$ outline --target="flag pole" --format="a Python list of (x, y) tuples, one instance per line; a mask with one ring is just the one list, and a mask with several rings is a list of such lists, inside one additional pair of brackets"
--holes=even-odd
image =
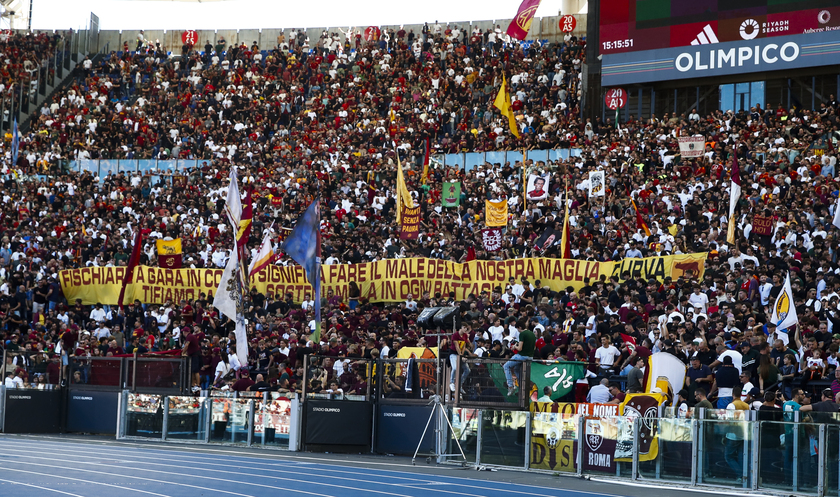
[(527, 162), (526, 164), (527, 158), (527, 151), (523, 145), (523, 163), (522, 161), (523, 177), (522, 181), (523, 183), (523, 214), (527, 212)]

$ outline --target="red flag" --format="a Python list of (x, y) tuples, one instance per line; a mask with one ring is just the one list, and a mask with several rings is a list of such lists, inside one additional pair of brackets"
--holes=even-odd
[(508, 26), (507, 33), (509, 35), (514, 39), (523, 40), (527, 35), (536, 12), (539, 6), (541, 0), (523, 0), (516, 15)]
[(123, 278), (118, 300), (120, 309), (123, 310), (123, 302), (127, 285), (133, 281), (135, 267), (139, 265), (142, 246), (142, 223), (136, 227), (135, 240), (131, 255), (125, 272)]
[(636, 205), (634, 200), (631, 200), (634, 209), (636, 214), (636, 225), (637, 229), (643, 229), (646, 235), (646, 236), (650, 236), (651, 232), (647, 224), (644, 220), (641, 214)]
[(468, 262), (476, 259), (476, 255), (475, 248), (471, 245), (468, 249), (467, 253), (466, 262)]

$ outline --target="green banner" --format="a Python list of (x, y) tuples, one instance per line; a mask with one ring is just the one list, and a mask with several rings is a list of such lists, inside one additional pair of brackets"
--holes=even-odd
[(457, 207), (460, 205), (461, 187), (461, 182), (444, 182), (443, 188), (441, 194), (441, 205), (444, 207)]
[(544, 395), (546, 386), (550, 389), (550, 397), (552, 401), (556, 401), (572, 391), (577, 380), (583, 379), (585, 375), (585, 364), (578, 362), (557, 362), (545, 364), (534, 362), (531, 366), (530, 378), (536, 389), (538, 399)]

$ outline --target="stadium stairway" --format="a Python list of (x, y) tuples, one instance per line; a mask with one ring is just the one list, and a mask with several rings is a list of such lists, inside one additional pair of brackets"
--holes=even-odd
[[(43, 104), (50, 101), (55, 94), (71, 84), (76, 74), (76, 67), (84, 59), (85, 54), (74, 47), (68, 46), (66, 51), (58, 51), (54, 57), (50, 59), (49, 66), (55, 68), (55, 77), (52, 85), (48, 83), (48, 78), (44, 78), (44, 83), (29, 93), (29, 99), (21, 103), (19, 125), (20, 132), (27, 132), (33, 119), (37, 119)], [(107, 54), (98, 52), (92, 59), (95, 64)]]

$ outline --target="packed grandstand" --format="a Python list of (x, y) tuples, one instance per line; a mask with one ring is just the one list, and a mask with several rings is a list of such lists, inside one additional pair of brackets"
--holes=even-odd
[[(630, 393), (639, 388), (636, 359), (667, 351), (689, 367), (682, 400), (691, 407), (708, 397), (724, 408), (735, 400), (805, 403), (830, 387), (830, 403), (840, 391), (840, 337), (837, 196), (838, 102), (832, 94), (815, 110), (783, 108), (775, 101), (739, 113), (725, 110), (702, 116), (692, 109), (619, 122), (581, 116), (581, 70), (587, 41), (570, 35), (553, 42), (513, 43), (501, 33), (430, 24), (423, 32), (387, 31), (377, 40), (334, 32), (313, 41), (293, 31), (267, 46), (200, 39), (198, 46), (164, 47), (138, 35), (138, 44), (79, 61), (70, 84), (41, 105), (19, 138), (5, 134), (0, 297), (5, 351), (15, 352), (4, 383), (9, 387), (89, 381), (83, 369), (62, 368), (61, 355), (80, 357), (175, 351), (198, 357), (196, 387), (248, 389), (302, 390), (304, 356), (311, 353), (350, 358), (395, 357), (400, 348), (438, 344), (416, 323), (424, 307), (459, 305), (463, 326), (440, 354), (505, 358), (526, 350), (536, 358), (583, 362), (595, 380), (584, 382), (564, 400), (602, 402), (624, 398), (620, 387), (607, 390), (597, 381), (622, 374), (637, 379), (620, 385)], [(196, 270), (225, 268), (235, 242), (224, 212), (231, 167), (255, 203), (249, 256), (257, 255), (264, 231), (271, 229), (278, 268), (296, 264), (282, 252), (282, 241), (312, 201), (321, 201), (321, 255), (326, 279), (361, 265), (415, 260), (447, 272), (479, 267), (507, 271), (497, 285), (397, 287), (390, 297), (348, 275), (321, 296), (323, 332), (313, 340), (313, 297), (299, 284), (294, 292), (254, 284), (246, 297), (248, 365), (234, 359), (234, 323), (213, 309), (213, 289), (174, 297), (153, 293), (126, 305), (65, 297), (69, 288), (92, 284), (81, 277), (102, 268), (127, 266), (139, 229), (142, 267), (160, 266), (156, 242), (180, 240), (181, 266)], [(7, 62), (0, 76), (7, 90), (19, 82), (26, 62), (44, 57), (61, 35), (13, 34), (0, 47)], [(190, 160), (190, 169), (97, 175), (79, 165), (89, 160)], [(396, 186), (398, 163), (420, 215), (417, 239), (401, 240)], [(770, 318), (788, 275), (798, 324), (779, 331)], [(332, 367), (314, 389), (363, 392), (364, 379)], [(739, 169), (742, 192), (735, 209), (735, 241), (727, 244), (733, 164)], [(478, 152), (503, 161), (449, 166), (435, 156)], [(493, 102), (506, 81), (518, 138)], [(704, 153), (696, 158), (682, 158), (678, 137), (702, 136)], [(563, 258), (566, 239), (575, 268), (545, 269), (543, 260)], [(595, 194), (592, 182), (603, 171), (604, 195)], [(738, 375), (715, 374), (733, 363)], [(11, 164), (13, 142), (20, 141), (16, 164)], [(527, 331), (535, 332), (535, 343), (519, 339)], [(392, 265), (394, 280), (410, 278)], [(683, 255), (696, 262), (681, 271)], [(526, 185), (531, 172), (542, 184)]]

